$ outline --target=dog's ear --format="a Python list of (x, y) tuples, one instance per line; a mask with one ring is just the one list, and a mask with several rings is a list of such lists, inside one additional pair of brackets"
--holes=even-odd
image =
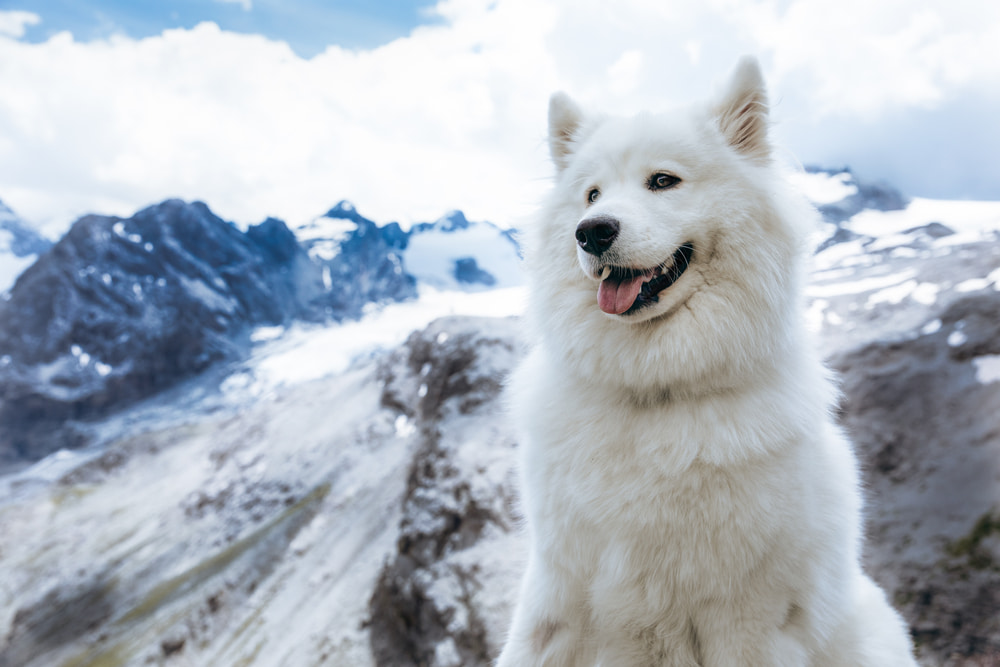
[(548, 114), (549, 140), (550, 153), (558, 171), (562, 171), (567, 165), (571, 154), (580, 138), (580, 133), (583, 120), (583, 113), (579, 106), (564, 92), (556, 92), (550, 98)]
[(761, 161), (768, 161), (770, 154), (770, 146), (768, 136), (768, 104), (764, 81), (757, 59), (751, 56), (744, 56), (739, 62), (728, 82), (725, 92), (712, 109), (720, 129), (727, 142), (740, 153)]

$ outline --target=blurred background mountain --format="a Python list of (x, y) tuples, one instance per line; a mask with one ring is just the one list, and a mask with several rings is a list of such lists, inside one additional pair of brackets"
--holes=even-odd
[[(0, 438), (0, 666), (165, 665), (487, 665), (499, 649), (520, 575), (523, 551), (514, 465), (517, 444), (501, 403), (503, 381), (524, 350), (518, 316), (524, 304), (515, 231), (454, 212), (408, 229), (367, 219), (346, 201), (293, 228), (274, 218), (242, 228), (215, 216), (206, 204), (172, 199), (125, 217), (86, 215), (53, 243), (4, 206), (0, 211)], [(1000, 203), (907, 198), (889, 185), (860, 182), (849, 169), (811, 169), (792, 175), (825, 216), (815, 232), (807, 315), (824, 355), (844, 379), (840, 419), (857, 443), (869, 502), (866, 565), (908, 620), (923, 665), (1000, 665), (1000, 331)]]

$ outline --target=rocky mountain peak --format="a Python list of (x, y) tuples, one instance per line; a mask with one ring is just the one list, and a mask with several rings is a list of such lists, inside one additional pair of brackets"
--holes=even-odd
[(836, 224), (842, 223), (863, 210), (887, 211), (902, 210), (908, 205), (910, 199), (890, 184), (883, 181), (872, 181), (860, 180), (849, 167), (829, 168), (814, 166), (805, 166), (806, 173), (826, 174), (839, 180), (846, 188), (846, 196), (837, 201), (819, 204), (818, 208), (827, 221)]
[(289, 244), (290, 233), (281, 221), (268, 221), (246, 234), (214, 215), (203, 203), (168, 200), (125, 219), (91, 214), (78, 220), (65, 236), (23, 273), (6, 300), (0, 303), (0, 356), (7, 361), (0, 370), (0, 422), (0, 449), (30, 456), (42, 455), (65, 444), (52, 428), (68, 418), (98, 415), (117, 405), (147, 396), (219, 361), (237, 357), (250, 326), (283, 323), (304, 312), (297, 288), (304, 252)]

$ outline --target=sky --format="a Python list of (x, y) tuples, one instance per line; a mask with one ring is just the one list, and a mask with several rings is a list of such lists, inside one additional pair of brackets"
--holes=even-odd
[(389, 2), (297, 0), (168, 0), (151, 4), (123, 0), (0, 0), (0, 200), (53, 238), (86, 212), (124, 216), (169, 197), (205, 201), (219, 216), (245, 226), (274, 215), (294, 225), (316, 217), (344, 198), (378, 223), (431, 221), (455, 208), (471, 218), (516, 227), (531, 216), (552, 179), (545, 134), (548, 97), (564, 89), (588, 110), (629, 114), (646, 109), (660, 111), (703, 99), (717, 90), (742, 54), (758, 56), (769, 87), (775, 141), (789, 164), (848, 165), (864, 179), (889, 181), (910, 196), (1000, 200), (1000, 4), (973, 0), (617, 0), (393, 0)]

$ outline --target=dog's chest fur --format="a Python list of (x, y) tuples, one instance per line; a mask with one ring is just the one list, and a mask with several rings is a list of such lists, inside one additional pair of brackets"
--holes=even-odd
[[(533, 437), (525, 443), (524, 468), (536, 539), (542, 551), (560, 555), (559, 567), (585, 590), (596, 618), (605, 613), (648, 619), (685, 611), (677, 608), (703, 600), (757, 595), (781, 577), (789, 577), (789, 568), (807, 546), (800, 528), (809, 521), (803, 514), (811, 490), (802, 481), (803, 472), (812, 468), (795, 445), (795, 434), (776, 416), (774, 429), (740, 431), (740, 410), (757, 411), (759, 401), (733, 396), (637, 407), (619, 401), (600, 389), (569, 381), (547, 386), (535, 385), (530, 399), (520, 403), (521, 417), (533, 427)], [(732, 450), (733, 441), (768, 440), (744, 443), (750, 455), (740, 461), (710, 461), (717, 446)], [(534, 373), (533, 378), (553, 376)]]

